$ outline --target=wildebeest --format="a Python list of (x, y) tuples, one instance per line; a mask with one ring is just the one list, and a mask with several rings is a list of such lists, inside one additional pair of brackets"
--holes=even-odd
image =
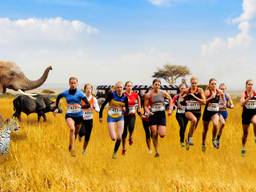
[[(32, 98), (26, 95), (20, 95), (13, 100), (13, 107), (15, 112), (14, 112), (13, 116), (19, 118), (17, 119), (21, 120), (20, 115), (21, 117), (21, 112), (23, 112), (28, 115), (32, 113), (37, 113), (38, 115), (38, 123), (40, 120), (41, 116), (43, 117), (44, 121), (46, 121), (46, 117), (45, 113), (49, 112), (53, 112), (56, 110), (55, 106), (55, 102), (51, 100), (49, 96), (43, 95), (38, 94)], [(60, 113), (63, 111), (59, 108), (57, 108), (57, 111)]]

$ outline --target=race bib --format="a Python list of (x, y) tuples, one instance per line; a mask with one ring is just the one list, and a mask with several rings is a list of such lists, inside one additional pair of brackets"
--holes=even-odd
[(84, 121), (85, 120), (89, 120), (93, 119), (93, 111), (91, 109), (87, 111), (84, 111), (83, 116)]
[(151, 106), (151, 110), (152, 112), (165, 111), (165, 107), (163, 103), (156, 103)]
[(224, 102), (223, 99), (220, 99), (219, 102), (219, 110), (226, 110), (226, 107)]
[(214, 112), (219, 111), (219, 103), (209, 103), (207, 107), (208, 112), (209, 111), (213, 111)]
[(78, 113), (82, 111), (80, 110), (82, 110), (80, 105), (78, 104), (72, 104), (74, 105), (70, 104), (67, 106), (67, 113)]
[(136, 112), (136, 106), (129, 106), (129, 114), (135, 114)]
[(190, 100), (191, 101), (187, 101), (187, 107), (186, 105), (187, 110), (200, 110), (200, 103), (199, 102)]
[(185, 113), (185, 106), (181, 106), (183, 107), (177, 109), (177, 113)]
[(110, 107), (108, 111), (108, 115), (115, 118), (121, 117), (123, 114), (123, 110), (120, 108), (118, 108)]
[(246, 103), (245, 107), (248, 109), (256, 109), (256, 100), (250, 100)]

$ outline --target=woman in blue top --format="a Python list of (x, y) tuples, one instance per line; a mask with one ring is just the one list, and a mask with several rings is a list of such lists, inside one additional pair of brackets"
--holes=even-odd
[[(75, 137), (79, 131), (79, 127), (83, 119), (83, 114), (82, 107), (84, 108), (88, 108), (91, 106), (90, 105), (86, 97), (82, 91), (77, 89), (78, 81), (79, 80), (75, 77), (70, 77), (69, 80), (69, 84), (70, 88), (67, 90), (61, 93), (57, 96), (56, 102), (56, 106), (58, 106), (59, 102), (62, 97), (65, 97), (67, 104), (67, 110), (65, 118), (68, 126), (70, 129), (70, 135), (69, 152), (70, 150), (72, 156), (75, 156), (74, 144), (75, 142)], [(85, 105), (86, 106), (81, 106), (81, 103), (82, 99), (85, 103)]]
[[(104, 121), (102, 119), (104, 107), (108, 104), (108, 113), (107, 111), (108, 117), (107, 115), (108, 128), (110, 136), (113, 141), (116, 141), (112, 158), (115, 159), (117, 156), (117, 152), (120, 145), (124, 128), (124, 109), (126, 114), (128, 114), (129, 110), (128, 105), (128, 100), (127, 96), (123, 93), (123, 86), (121, 82), (117, 82), (115, 86), (115, 91), (111, 92), (106, 99), (102, 105), (99, 114), (99, 118), (100, 122)], [(116, 126), (118, 130), (118, 134), (116, 134), (115, 128)]]

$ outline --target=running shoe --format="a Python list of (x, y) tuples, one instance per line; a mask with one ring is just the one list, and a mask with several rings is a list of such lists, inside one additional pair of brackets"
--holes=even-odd
[(114, 152), (112, 156), (112, 159), (117, 159), (117, 153)]
[(86, 154), (86, 150), (83, 149), (82, 154), (84, 157)]
[(157, 158), (161, 155), (157, 152), (155, 154), (156, 159)]
[(133, 140), (131, 136), (129, 139), (129, 145), (132, 145), (133, 144)]
[(218, 139), (216, 139), (217, 147), (218, 150), (220, 146), (220, 140)]
[(180, 142), (180, 145), (182, 148), (186, 146), (184, 142)]
[(218, 144), (217, 139), (215, 139), (211, 141), (213, 142), (212, 143), (214, 148), (218, 149)]
[(242, 148), (241, 151), (241, 156), (244, 157), (246, 153), (246, 149), (244, 148)]
[(188, 140), (188, 144), (192, 146), (194, 145), (192, 138), (193, 137), (189, 137)]
[(206, 152), (206, 148), (205, 144), (202, 144), (202, 149), (201, 147), (202, 151), (202, 152)]
[(124, 155), (126, 154), (126, 149), (123, 149), (121, 154)]
[(151, 150), (149, 150), (148, 153), (151, 154), (154, 152)]

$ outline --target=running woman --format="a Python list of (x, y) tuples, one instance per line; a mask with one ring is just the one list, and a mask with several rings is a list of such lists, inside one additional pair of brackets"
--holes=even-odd
[[(97, 99), (92, 95), (93, 88), (91, 84), (86, 84), (85, 83), (84, 88), (85, 95), (90, 104), (91, 107), (86, 109), (83, 109), (83, 120), (82, 125), (79, 132), (79, 139), (80, 141), (82, 137), (85, 136), (84, 140), (83, 149), (83, 154), (85, 154), (87, 146), (89, 142), (92, 128), (93, 128), (93, 111), (99, 112), (100, 110)], [(82, 100), (82, 104), (83, 106), (83, 102)]]
[[(142, 121), (143, 126), (145, 133), (146, 143), (148, 150), (149, 154), (153, 153), (152, 152), (151, 147), (151, 134), (149, 122), (149, 115), (146, 111), (144, 107), (144, 100), (146, 99), (141, 99), (142, 103), (141, 101), (141, 106), (143, 107), (144, 111), (144, 113), (139, 113), (140, 116)], [(150, 88), (146, 90), (145, 94), (147, 94), (151, 88)], [(144, 95), (140, 97), (144, 98), (146, 96)]]
[(226, 92), (227, 87), (226, 86), (224, 83), (222, 83), (219, 85), (219, 89), (223, 92), (224, 95), (224, 99), (220, 98), (219, 105), (219, 113), (220, 119), (219, 117), (220, 123), (219, 129), (218, 131), (216, 140), (217, 146), (218, 149), (220, 145), (220, 139), (222, 134), (223, 128), (224, 130), (225, 125), (228, 115), (227, 107), (228, 108), (234, 108), (234, 105), (231, 96), (227, 93)]
[[(146, 111), (146, 113), (150, 114), (149, 119), (149, 123), (154, 146), (155, 150), (155, 157), (159, 157), (158, 146), (158, 135), (163, 138), (166, 134), (166, 124), (165, 103), (165, 98), (169, 100), (169, 106), (171, 106), (172, 102), (172, 100), (169, 94), (165, 91), (160, 90), (161, 82), (159, 79), (154, 79), (153, 82), (152, 86), (152, 90), (148, 92), (145, 96), (144, 106)], [(172, 107), (169, 107), (168, 114), (170, 116), (172, 112)]]
[[(125, 114), (129, 113), (128, 102), (127, 96), (124, 95), (123, 90), (123, 86), (121, 82), (117, 82), (115, 86), (115, 91), (111, 92), (106, 99), (102, 105), (99, 114), (99, 119), (102, 124), (102, 122), (103, 110), (107, 103), (109, 103), (107, 120), (108, 124), (108, 128), (110, 136), (113, 141), (116, 141), (112, 158), (115, 159), (117, 158), (117, 152), (120, 145), (124, 128), (124, 107), (125, 109)], [(118, 133), (116, 134), (115, 128), (117, 125), (117, 131)]]
[(197, 127), (201, 116), (201, 107), (202, 103), (204, 106), (206, 103), (206, 101), (203, 89), (199, 87), (198, 86), (198, 79), (195, 77), (191, 77), (190, 81), (191, 83), (191, 87), (187, 89), (185, 99), (186, 104), (185, 115), (189, 122), (190, 121), (191, 122), (189, 131), (188, 136), (186, 140), (186, 149), (189, 150), (189, 146), (194, 144), (192, 138), (194, 131)]
[(136, 112), (137, 110), (138, 114), (141, 114), (141, 101), (139, 96), (138, 93), (134, 92), (133, 92), (132, 88), (133, 86), (131, 81), (127, 81), (125, 84), (125, 93), (124, 93), (127, 97), (128, 98), (129, 114), (124, 115), (124, 129), (122, 137), (122, 143), (123, 147), (122, 151), (122, 155), (125, 155), (126, 151), (126, 143), (127, 133), (129, 130), (129, 145), (131, 145), (133, 144), (133, 140), (132, 136), (134, 129), (136, 117)]
[(253, 88), (253, 81), (251, 80), (247, 80), (246, 83), (246, 89), (242, 94), (240, 101), (242, 108), (243, 106), (242, 119), (243, 133), (242, 140), (242, 144), (241, 155), (244, 156), (246, 152), (245, 145), (247, 140), (248, 132), (248, 130), (251, 122), (253, 125), (255, 142), (256, 142), (256, 92)]
[(77, 89), (78, 83), (78, 79), (75, 77), (70, 77), (69, 80), (69, 84), (70, 88), (67, 90), (61, 93), (57, 96), (56, 103), (56, 109), (59, 104), (60, 98), (65, 97), (67, 104), (67, 110), (65, 118), (68, 126), (70, 130), (70, 134), (69, 151), (71, 152), (71, 156), (75, 156), (75, 150), (74, 146), (75, 142), (75, 138), (78, 132), (81, 123), (83, 119), (83, 114), (82, 107), (81, 102), (82, 100), (86, 103), (83, 107), (83, 108), (87, 108), (91, 107), (86, 97), (82, 91)]
[(206, 104), (203, 115), (203, 123), (202, 142), (202, 151), (205, 152), (206, 150), (205, 142), (209, 126), (209, 124), (212, 120), (213, 125), (212, 134), (212, 143), (215, 148), (218, 148), (216, 137), (219, 120), (219, 107), (220, 97), (223, 101), (224, 100), (224, 96), (223, 92), (219, 89), (217, 89), (217, 83), (216, 79), (212, 78), (209, 80), (209, 84), (207, 89), (205, 90)]
[(179, 133), (180, 137), (180, 143), (181, 147), (185, 147), (184, 139), (185, 135), (186, 125), (187, 127), (188, 120), (185, 115), (185, 111), (186, 107), (185, 99), (184, 99), (186, 95), (186, 84), (180, 84), (179, 87), (179, 91), (181, 92), (173, 97), (173, 101), (172, 105), (174, 106), (175, 105), (177, 110), (176, 111), (176, 119), (178, 122), (180, 129)]

